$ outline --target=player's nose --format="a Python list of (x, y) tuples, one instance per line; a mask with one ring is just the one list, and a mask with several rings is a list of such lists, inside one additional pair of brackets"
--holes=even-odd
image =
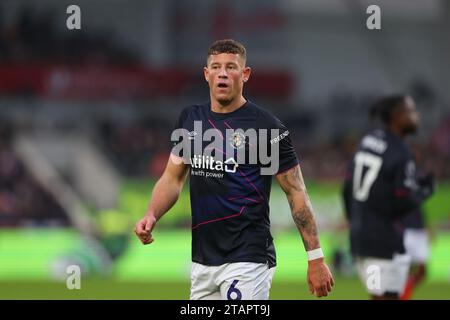
[(227, 78), (227, 73), (225, 68), (221, 68), (218, 74), (219, 78)]

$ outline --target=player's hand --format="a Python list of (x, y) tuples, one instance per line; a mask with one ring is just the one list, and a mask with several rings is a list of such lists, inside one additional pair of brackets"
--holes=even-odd
[(334, 280), (332, 275), (328, 267), (323, 260), (323, 258), (319, 258), (314, 260), (308, 261), (308, 265), (307, 280), (309, 287), (310, 292), (318, 297), (327, 296), (330, 291), (334, 285)]
[(426, 198), (430, 197), (435, 191), (436, 187), (436, 183), (434, 175), (432, 172), (428, 173), (424, 176), (419, 178), (418, 181), (421, 188), (422, 192)]
[(156, 219), (155, 217), (150, 215), (145, 215), (141, 220), (137, 222), (135, 229), (135, 233), (142, 243), (142, 244), (146, 245), (152, 243), (154, 240), (151, 233), (156, 223)]

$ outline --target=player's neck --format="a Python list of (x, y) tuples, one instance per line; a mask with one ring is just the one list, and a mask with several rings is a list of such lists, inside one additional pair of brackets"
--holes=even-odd
[(241, 95), (240, 97), (234, 100), (229, 104), (225, 105), (223, 105), (219, 102), (217, 100), (211, 99), (211, 111), (218, 113), (229, 113), (234, 111), (238, 109), (244, 105), (247, 102), (245, 98)]
[(391, 125), (386, 127), (387, 131), (388, 131), (393, 134), (403, 139), (405, 138), (405, 135), (402, 129), (398, 127)]

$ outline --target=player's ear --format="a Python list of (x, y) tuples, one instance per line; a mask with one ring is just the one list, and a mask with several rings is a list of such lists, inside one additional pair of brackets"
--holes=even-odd
[(251, 68), (249, 67), (245, 67), (243, 71), (243, 82), (247, 82), (249, 80), (251, 73)]
[(209, 82), (209, 70), (206, 65), (203, 70), (204, 71), (204, 75), (206, 82)]

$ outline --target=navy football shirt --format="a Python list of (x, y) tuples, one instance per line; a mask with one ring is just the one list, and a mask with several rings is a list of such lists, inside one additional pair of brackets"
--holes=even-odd
[(417, 210), (425, 197), (418, 185), (416, 177), (415, 163), (412, 153), (404, 140), (389, 131), (377, 129), (366, 135), (360, 143), (351, 163), (344, 187), (344, 198), (347, 216), (350, 223), (350, 241), (352, 253), (357, 256), (373, 257), (391, 259), (395, 253), (404, 253), (402, 218), (411, 211)]
[[(417, 207), (413, 211), (402, 218), (402, 224), (404, 228), (411, 229), (425, 229), (425, 220), (424, 213), (421, 206)], [(417, 180), (420, 181), (420, 180), (425, 178), (426, 176), (426, 172), (421, 168), (417, 168)]]
[[(280, 152), (270, 154), (276, 156), (279, 164), (274, 174), (278, 174), (297, 165), (298, 159), (291, 142), (289, 131), (280, 121), (269, 112), (248, 100), (244, 105), (230, 113), (216, 113), (211, 110), (210, 103), (189, 106), (183, 110), (175, 126), (176, 129), (187, 129), (188, 139), (191, 143), (190, 154), (172, 152), (184, 158), (189, 167), (190, 193), (192, 220), (192, 261), (206, 265), (219, 265), (232, 262), (247, 262), (266, 263), (271, 267), (276, 265), (275, 249), (270, 231), (269, 203), (272, 175), (261, 174), (261, 168), (269, 166), (266, 161), (251, 161), (250, 153), (255, 151), (264, 144), (269, 148), (274, 144)], [(249, 130), (267, 129), (268, 139), (262, 139), (258, 134), (256, 142), (242, 134), (236, 129)], [(214, 131), (218, 140), (212, 150), (208, 150), (212, 141), (204, 141), (201, 134), (209, 129)], [(279, 133), (274, 139), (271, 135), (271, 129), (277, 129)], [(238, 158), (241, 147), (248, 157)], [(198, 132), (198, 124), (201, 124), (202, 132)], [(201, 147), (194, 148), (196, 140)], [(230, 130), (236, 134), (229, 135)]]

